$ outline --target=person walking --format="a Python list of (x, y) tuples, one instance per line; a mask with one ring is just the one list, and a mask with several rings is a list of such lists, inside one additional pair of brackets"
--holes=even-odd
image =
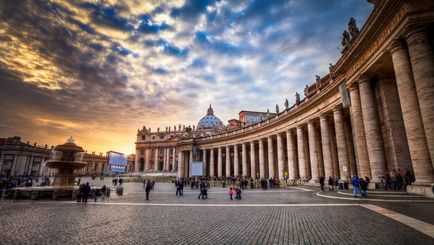
[(83, 188), (83, 202), (86, 203), (87, 203), (88, 198), (91, 192), (91, 188), (88, 181), (87, 183), (86, 181), (86, 183)]
[(360, 178), (359, 181), (360, 186), (361, 190), (361, 196), (363, 197), (367, 197), (367, 182), (362, 178)]
[(328, 184), (329, 188), (329, 192), (332, 191), (334, 191), (334, 181), (332, 177), (330, 176), (329, 175)]
[(354, 197), (357, 197), (357, 193), (360, 192), (359, 188), (360, 184), (359, 179), (357, 175), (356, 174), (353, 178), (351, 184), (352, 182), (353, 188), (353, 193)]
[(102, 194), (101, 200), (104, 201), (106, 196), (107, 189), (106, 185), (103, 185), (101, 189), (101, 196)]
[(230, 200), (233, 200), (233, 196), (234, 192), (232, 186), (229, 190), (228, 195), (229, 193)]
[(323, 192), (324, 192), (325, 179), (324, 176), (320, 176), (319, 180), (322, 193)]
[(152, 186), (151, 181), (147, 180), (146, 182), (145, 189), (146, 196), (146, 200), (149, 200), (149, 194), (152, 188)]

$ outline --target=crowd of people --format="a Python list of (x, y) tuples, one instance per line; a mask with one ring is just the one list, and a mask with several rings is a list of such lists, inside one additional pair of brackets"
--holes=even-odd
[(51, 184), (50, 178), (46, 177), (38, 177), (22, 175), (17, 175), (19, 176), (11, 176), (7, 177), (3, 176), (0, 176), (0, 189), (5, 189), (19, 187), (30, 187), (35, 185), (42, 186), (46, 186)]

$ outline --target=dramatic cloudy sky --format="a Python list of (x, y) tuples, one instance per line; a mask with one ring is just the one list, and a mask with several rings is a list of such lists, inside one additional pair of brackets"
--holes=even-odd
[(52, 145), (64, 142), (69, 135), (73, 135), (78, 143), (89, 151), (116, 150), (132, 154), (137, 130), (144, 125), (153, 129), (182, 124), (193, 125), (204, 115), (211, 102), (215, 112), (224, 122), (237, 117), (240, 110), (253, 110), (266, 111), (277, 103), (282, 105), (286, 97), (292, 104), (296, 90), (302, 92), (305, 85), (314, 81), (315, 74), (326, 75), (329, 63), (334, 63), (340, 55), (341, 32), (347, 28), (349, 16), (354, 16), (360, 28), (374, 7), (365, 0), (197, 0), (51, 1), (0, 0), (0, 138), (17, 135), (28, 141)]

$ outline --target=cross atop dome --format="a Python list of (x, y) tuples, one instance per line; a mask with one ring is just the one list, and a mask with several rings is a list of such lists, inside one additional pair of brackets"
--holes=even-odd
[(214, 115), (212, 105), (211, 107), (211, 103), (207, 111), (207, 115)]

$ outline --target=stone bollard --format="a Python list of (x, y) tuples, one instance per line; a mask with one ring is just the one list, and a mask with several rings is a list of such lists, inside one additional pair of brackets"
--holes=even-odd
[(77, 190), (73, 190), (72, 193), (72, 198), (70, 199), (74, 200), (77, 200), (78, 196), (77, 198)]
[(54, 200), (58, 200), (59, 196), (59, 191), (58, 190), (54, 190), (53, 193), (52, 199)]
[(31, 193), (31, 200), (37, 200), (39, 197), (39, 191), (35, 190), (34, 189)]
[(3, 202), (6, 198), (6, 192), (7, 190), (6, 189), (2, 189), (1, 198), (1, 199)]
[(16, 200), (18, 197), (18, 190), (15, 190), (13, 196), (13, 200)]

